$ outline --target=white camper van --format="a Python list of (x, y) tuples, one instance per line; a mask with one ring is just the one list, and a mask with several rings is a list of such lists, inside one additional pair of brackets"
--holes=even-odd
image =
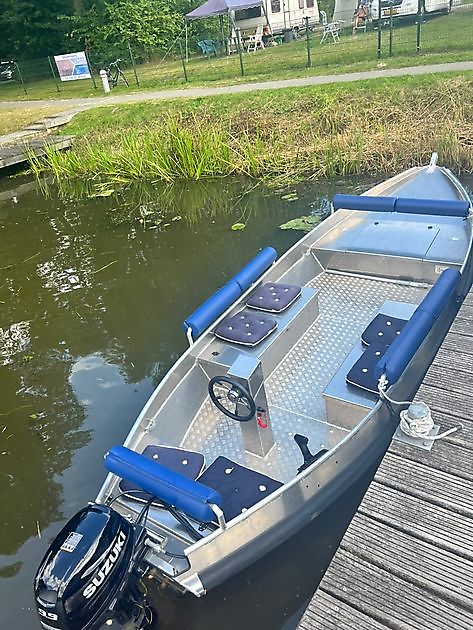
[(287, 29), (294, 28), (299, 28), (304, 26), (304, 18), (308, 16), (310, 24), (314, 24), (319, 22), (319, 13), (317, 0), (263, 0), (264, 8), (260, 6), (234, 12), (236, 25), (243, 32), (254, 30), (260, 25), (266, 24), (265, 10), (272, 33), (280, 33)]
[[(382, 18), (389, 18), (392, 4), (392, 12), (395, 17), (404, 17), (417, 15), (419, 8), (418, 0), (394, 0), (391, 2), (387, 0), (381, 0), (381, 14)], [(422, 0), (421, 9), (426, 13), (430, 13), (441, 12), (448, 13), (451, 11), (453, 0)], [(371, 15), (373, 20), (377, 20), (379, 8), (377, 0), (371, 3)]]

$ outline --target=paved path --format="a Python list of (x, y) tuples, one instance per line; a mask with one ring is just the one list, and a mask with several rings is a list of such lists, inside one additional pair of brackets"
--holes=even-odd
[(416, 397), (428, 403), (442, 431), (463, 424), (462, 429), (435, 443), (430, 452), (397, 441), (393, 441), (334, 558), (300, 623), (297, 630), (441, 630), (445, 629), (468, 630), (472, 629), (473, 609), (473, 422), (471, 403), (473, 348), (473, 289), (467, 297), (426, 375)]
[(457, 72), (473, 70), (473, 61), (461, 62), (417, 66), (321, 76), (304, 77), (291, 79), (249, 83), (217, 87), (186, 88), (170, 90), (138, 92), (115, 96), (111, 95), (98, 98), (82, 98), (0, 102), (0, 109), (22, 108), (47, 105), (64, 106), (64, 109), (78, 111), (106, 105), (123, 104), (159, 100), (165, 100), (179, 98), (192, 98), (225, 94), (244, 93), (255, 91), (337, 83), (398, 76), (429, 74), (443, 72)]

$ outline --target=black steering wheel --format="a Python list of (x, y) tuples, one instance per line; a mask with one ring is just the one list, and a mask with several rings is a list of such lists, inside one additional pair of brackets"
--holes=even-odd
[[(210, 380), (208, 389), (211, 400), (220, 411), (232, 419), (242, 422), (246, 422), (252, 419), (256, 412), (256, 405), (254, 400), (246, 388), (237, 381), (225, 376), (215, 376)], [(240, 413), (241, 407), (247, 408), (247, 413)]]

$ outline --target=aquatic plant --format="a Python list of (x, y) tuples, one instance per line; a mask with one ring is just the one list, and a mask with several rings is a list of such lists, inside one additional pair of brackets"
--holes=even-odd
[(111, 114), (107, 111), (81, 114), (75, 128), (82, 134), (71, 151), (61, 152), (49, 147), (43, 157), (30, 156), (31, 169), (39, 176), (43, 171), (51, 172), (58, 181), (68, 178), (88, 179), (97, 190), (111, 189), (126, 182), (144, 180), (169, 182), (239, 174), (276, 181), (278, 185), (302, 179), (364, 173), (392, 173), (427, 161), (432, 151), (437, 151), (441, 162), (457, 169), (473, 169), (473, 83), (467, 76), (449, 77), (439, 76), (394, 79), (354, 84), (297, 89), (221, 97), (180, 103), (180, 112), (175, 114), (176, 104), (149, 104), (136, 110), (138, 119), (132, 124), (129, 106), (114, 108), (115, 126), (106, 125), (100, 133), (100, 121)]

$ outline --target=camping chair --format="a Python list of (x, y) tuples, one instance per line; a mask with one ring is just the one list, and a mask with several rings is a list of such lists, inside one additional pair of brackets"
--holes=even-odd
[(361, 0), (358, 7), (354, 13), (353, 22), (353, 34), (356, 34), (357, 31), (361, 31), (366, 32), (369, 13), (369, 7), (364, 0)]
[(251, 52), (251, 51), (255, 52), (258, 47), (264, 50), (264, 44), (262, 39), (263, 35), (263, 26), (261, 23), (257, 28), (255, 34), (250, 36), (246, 42), (247, 46), (247, 52)]
[(217, 50), (215, 45), (213, 41), (211, 40), (202, 40), (198, 42), (197, 43), (199, 47), (200, 47), (203, 54), (207, 57), (209, 57), (213, 53), (216, 57), (217, 55)]
[(339, 35), (341, 24), (339, 20), (332, 22), (328, 23), (327, 19), (327, 15), (325, 11), (320, 11), (320, 14), (323, 27), (323, 33), (322, 38), (320, 43), (322, 44), (331, 35), (333, 42), (339, 42)]

